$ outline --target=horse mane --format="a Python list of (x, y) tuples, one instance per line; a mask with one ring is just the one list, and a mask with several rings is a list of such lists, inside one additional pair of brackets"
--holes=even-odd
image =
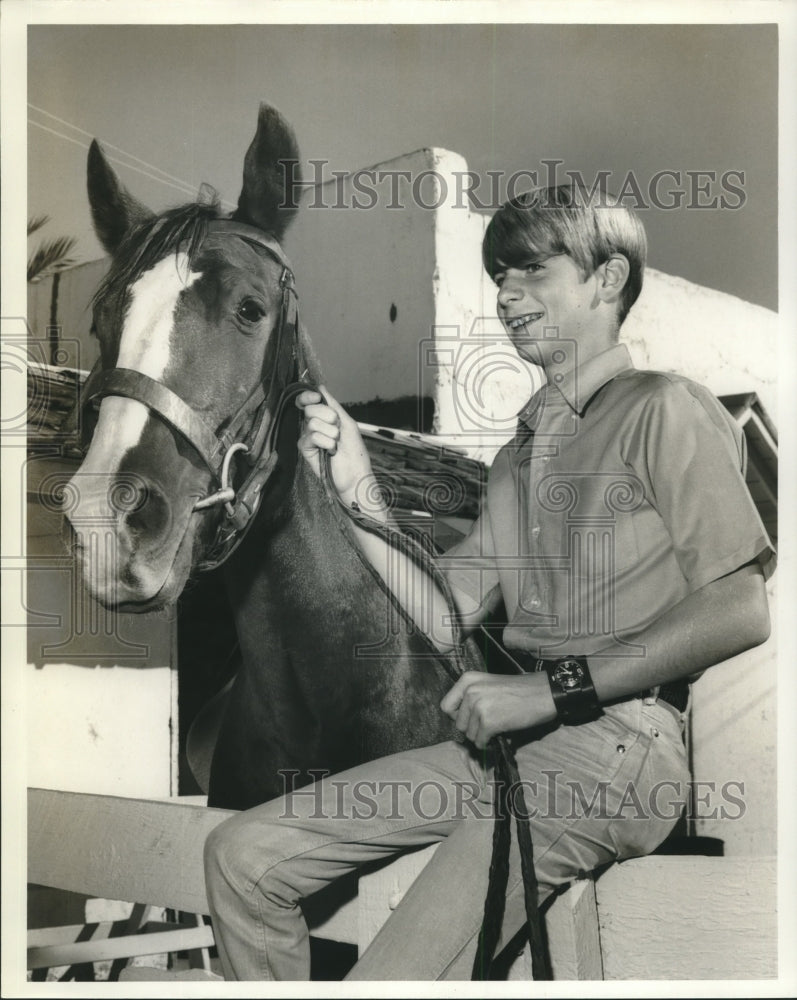
[(321, 365), (314, 347), (303, 325), (300, 323), (297, 333), (301, 356), (305, 362), (306, 370), (305, 378), (317, 386), (323, 384), (324, 379)]
[(192, 202), (152, 217), (135, 227), (126, 235), (118, 250), (113, 256), (110, 269), (94, 294), (91, 305), (96, 305), (114, 286), (131, 284), (157, 263), (172, 253), (176, 254), (181, 248), (187, 252), (190, 264), (192, 264), (207, 234), (208, 223), (221, 217), (218, 200), (208, 203)]

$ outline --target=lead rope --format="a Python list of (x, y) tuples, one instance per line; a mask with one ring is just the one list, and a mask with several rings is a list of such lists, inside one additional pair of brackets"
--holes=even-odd
[[(538, 903), (538, 886), (533, 861), (533, 847), (529, 813), (513, 750), (506, 736), (498, 735), (493, 741), (498, 752), (495, 765), (496, 783), (496, 809), (492, 854), (483, 917), (470, 980), (482, 981), (490, 979), (503, 919), (508, 882), (512, 811), (515, 811), (532, 966), (533, 980), (552, 981), (549, 955)], [(467, 668), (463, 651), (464, 639), (455, 611), (454, 599), (447, 579), (436, 564), (433, 552), (408, 535), (367, 515), (357, 507), (350, 507), (343, 501), (334, 485), (330, 467), (331, 455), (324, 450), (320, 460), (321, 479), (327, 496), (333, 500), (333, 509), (345, 512), (346, 517), (364, 530), (377, 535), (387, 544), (404, 554), (423, 570), (439, 588), (451, 609), (456, 641), (450, 656), (440, 652), (422, 631), (422, 638), (440, 661), (455, 682)], [(403, 619), (414, 628), (414, 623), (395, 595), (338, 518), (338, 525), (356, 552), (360, 560)], [(523, 809), (518, 809), (518, 795)]]

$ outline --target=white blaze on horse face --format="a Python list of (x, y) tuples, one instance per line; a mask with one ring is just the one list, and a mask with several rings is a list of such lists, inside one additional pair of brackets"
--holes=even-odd
[[(181, 253), (164, 259), (142, 275), (130, 288), (130, 299), (120, 339), (117, 367), (137, 370), (155, 380), (162, 380), (170, 361), (175, 308), (180, 294), (201, 276), (201, 272), (191, 272), (187, 254)], [(101, 404), (98, 422), (86, 460), (93, 468), (113, 474), (119, 466), (126, 452), (138, 445), (150, 412), (143, 403), (125, 398), (111, 396), (104, 399)]]

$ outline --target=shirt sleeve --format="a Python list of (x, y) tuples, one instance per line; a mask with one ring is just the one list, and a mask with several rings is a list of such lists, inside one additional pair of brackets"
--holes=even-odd
[(650, 500), (661, 516), (670, 534), (677, 560), (693, 591), (755, 560), (759, 561), (767, 578), (775, 569), (775, 552), (748, 489), (744, 476), (746, 456), (744, 435), (716, 398), (702, 387), (684, 380), (664, 383), (647, 403), (641, 418), (642, 456), (651, 490)]
[(445, 572), (450, 584), (468, 595), (481, 605), (490, 597), (499, 585), (493, 542), (487, 511), (484, 508), (467, 535), (438, 558), (439, 565)]

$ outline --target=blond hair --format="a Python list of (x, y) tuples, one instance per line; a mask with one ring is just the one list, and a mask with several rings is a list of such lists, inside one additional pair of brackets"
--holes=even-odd
[(565, 253), (573, 259), (585, 279), (614, 254), (623, 254), (629, 262), (630, 272), (618, 304), (618, 322), (622, 323), (641, 292), (647, 252), (647, 241), (644, 228), (638, 216), (607, 193), (589, 192), (573, 183), (528, 191), (508, 201), (493, 216), (485, 233), (482, 250), (484, 265), (491, 278), (507, 267), (523, 267), (538, 257)]

